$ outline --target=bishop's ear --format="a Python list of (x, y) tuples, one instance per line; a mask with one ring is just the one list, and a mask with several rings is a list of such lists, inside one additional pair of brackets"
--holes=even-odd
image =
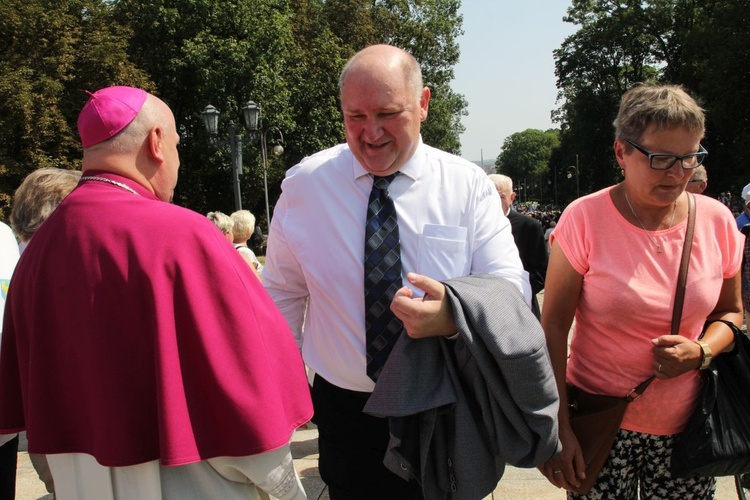
[(155, 126), (150, 129), (148, 136), (148, 143), (149, 153), (154, 159), (160, 163), (164, 161), (164, 131), (162, 127), (158, 126)]

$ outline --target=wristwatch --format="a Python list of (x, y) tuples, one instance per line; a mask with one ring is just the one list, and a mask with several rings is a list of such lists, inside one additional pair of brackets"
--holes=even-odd
[(701, 360), (701, 364), (698, 370), (705, 370), (709, 367), (713, 357), (712, 351), (709, 345), (705, 341), (699, 340), (694, 341), (699, 345), (702, 351)]

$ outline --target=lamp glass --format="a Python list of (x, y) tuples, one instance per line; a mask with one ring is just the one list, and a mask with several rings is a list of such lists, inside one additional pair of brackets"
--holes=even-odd
[(248, 101), (242, 109), (245, 122), (247, 128), (250, 132), (254, 132), (258, 130), (259, 126), (259, 121), (261, 109), (254, 101)]
[(220, 112), (213, 106), (209, 104), (202, 113), (206, 129), (210, 136), (214, 136), (218, 134), (218, 123)]

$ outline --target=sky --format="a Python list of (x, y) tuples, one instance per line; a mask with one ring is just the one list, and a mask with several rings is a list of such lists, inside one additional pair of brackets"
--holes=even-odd
[(496, 159), (507, 136), (531, 128), (544, 130), (558, 126), (552, 123), (550, 113), (556, 106), (557, 90), (555, 84), (553, 50), (560, 47), (565, 38), (576, 31), (577, 26), (562, 21), (571, 0), (463, 0), (460, 12), (463, 16), (464, 35), (458, 38), (461, 55), (451, 87), (468, 101), (468, 115), (461, 118), (466, 130), (460, 137), (462, 157), (475, 162), (483, 157), (485, 162)]

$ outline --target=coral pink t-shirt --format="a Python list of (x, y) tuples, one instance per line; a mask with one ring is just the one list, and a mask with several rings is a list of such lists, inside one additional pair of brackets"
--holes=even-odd
[[(550, 243), (557, 242), (575, 270), (583, 276), (582, 290), (575, 315), (575, 323), (567, 370), (567, 381), (591, 393), (623, 396), (653, 374), (652, 338), (670, 334), (672, 310), (687, 222), (683, 221), (669, 229), (648, 232), (662, 247), (663, 254), (658, 255), (656, 247), (642, 228), (630, 224), (616, 209), (610, 195), (611, 187), (574, 201), (564, 212), (550, 239)], [(696, 221), (680, 333), (693, 341), (699, 337), (706, 318), (716, 305), (724, 279), (734, 276), (740, 270), (743, 241), (730, 212), (719, 201), (700, 195), (696, 195)], [(673, 379), (654, 381), (639, 399), (629, 405), (621, 427), (628, 430), (655, 435), (672, 435), (683, 429), (693, 409), (700, 387), (699, 371), (695, 370)]]

